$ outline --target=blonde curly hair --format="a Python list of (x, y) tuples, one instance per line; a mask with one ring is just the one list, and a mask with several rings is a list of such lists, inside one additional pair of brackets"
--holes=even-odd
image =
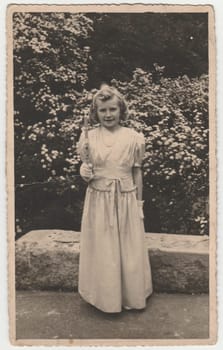
[(90, 119), (91, 119), (93, 123), (99, 123), (99, 120), (97, 114), (97, 100), (104, 101), (110, 100), (114, 97), (118, 98), (118, 102), (120, 109), (120, 120), (124, 121), (128, 119), (128, 108), (127, 103), (124, 97), (123, 96), (117, 89), (106, 84), (103, 84), (94, 96), (90, 107)]

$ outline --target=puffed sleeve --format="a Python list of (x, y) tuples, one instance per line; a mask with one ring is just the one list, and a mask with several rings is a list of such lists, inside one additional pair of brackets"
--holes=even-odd
[(144, 157), (145, 151), (145, 139), (143, 134), (141, 133), (136, 133), (135, 139), (134, 156), (134, 162), (133, 166), (136, 167), (141, 167), (142, 161)]

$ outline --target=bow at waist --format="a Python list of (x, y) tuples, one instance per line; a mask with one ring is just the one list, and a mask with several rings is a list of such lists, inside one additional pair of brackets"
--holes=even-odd
[(106, 192), (112, 192), (115, 190), (122, 192), (129, 192), (133, 191), (137, 188), (136, 187), (133, 182), (132, 176), (124, 177), (125, 178), (107, 177), (102, 177), (94, 176), (90, 182), (89, 187), (96, 190)]
[(94, 175), (89, 185), (90, 187), (100, 191), (108, 191), (110, 192), (114, 186), (117, 186), (117, 190), (119, 190), (122, 192), (126, 192), (133, 191), (136, 187), (134, 186), (131, 167), (117, 166), (113, 166), (105, 167), (100, 167), (98, 166), (94, 167)]
[(133, 179), (131, 175), (127, 175), (127, 176), (121, 178), (117, 177), (100, 177), (96, 175), (95, 174), (93, 178), (90, 182), (88, 187), (90, 191), (93, 190), (104, 192), (110, 192), (109, 218), (110, 224), (113, 227), (115, 215), (117, 214), (118, 216), (117, 209), (117, 196), (118, 192), (122, 193), (131, 192), (135, 191), (136, 187), (133, 182)]

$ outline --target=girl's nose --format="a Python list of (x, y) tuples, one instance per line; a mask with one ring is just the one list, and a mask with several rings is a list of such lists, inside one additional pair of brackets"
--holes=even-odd
[(106, 117), (110, 116), (110, 111), (108, 109), (106, 112)]

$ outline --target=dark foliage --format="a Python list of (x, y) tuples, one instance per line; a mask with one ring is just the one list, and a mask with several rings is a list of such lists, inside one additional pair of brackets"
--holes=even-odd
[(92, 93), (91, 87), (97, 86), (103, 81), (112, 82), (127, 98), (131, 112), (127, 125), (143, 132), (146, 138), (146, 152), (144, 166), (145, 225), (147, 231), (177, 233), (204, 234), (208, 233), (208, 84), (207, 71), (207, 14), (86, 14), (46, 13), (16, 13), (14, 17), (14, 67), (15, 152), (16, 212), (16, 229), (19, 234), (35, 228), (59, 228), (79, 230), (84, 194), (86, 186), (79, 176), (80, 159), (76, 151), (76, 143), (80, 135), (83, 113), (88, 111)]
[(125, 81), (130, 81), (133, 70), (138, 67), (156, 74), (152, 63), (156, 62), (161, 66), (165, 66), (165, 76), (174, 77), (186, 74), (190, 77), (194, 77), (203, 74), (207, 74), (208, 66), (208, 37), (207, 33), (208, 29), (207, 14), (203, 13), (135, 13), (93, 13), (87, 15), (92, 19), (93, 23), (94, 31), (89, 39), (89, 45), (91, 48), (91, 61), (89, 65), (88, 76), (88, 87), (98, 87), (103, 81), (108, 82), (113, 78)]

